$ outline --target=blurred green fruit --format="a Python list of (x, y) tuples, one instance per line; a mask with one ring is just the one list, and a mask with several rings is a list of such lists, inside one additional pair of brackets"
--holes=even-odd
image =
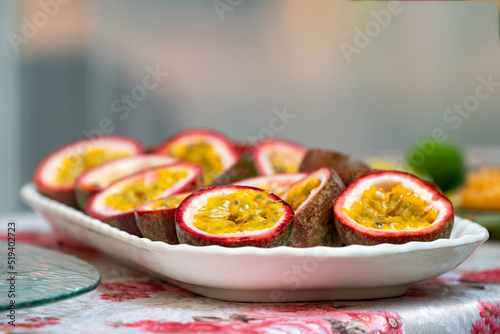
[(443, 192), (456, 188), (464, 183), (466, 170), (464, 155), (463, 150), (458, 146), (451, 143), (437, 143), (432, 137), (428, 137), (421, 140), (417, 140), (414, 146), (409, 149), (407, 156), (409, 165), (420, 174), (428, 176), (431, 180), (439, 186)]

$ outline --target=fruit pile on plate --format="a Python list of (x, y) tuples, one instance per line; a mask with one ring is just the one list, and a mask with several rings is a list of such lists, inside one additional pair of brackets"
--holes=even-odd
[(146, 151), (136, 140), (120, 137), (105, 137), (74, 142), (52, 153), (41, 162), (34, 175), (34, 182), (39, 192), (59, 202), (80, 209), (90, 216), (131, 234), (171, 244), (214, 245), (229, 247), (253, 246), (258, 247), (288, 246), (292, 247), (337, 246), (353, 244), (405, 243), (411, 241), (428, 241), (449, 237), (453, 226), (454, 210), (452, 204), (435, 186), (411, 174), (395, 171), (369, 169), (365, 163), (348, 155), (333, 151), (308, 148), (283, 139), (268, 139), (253, 144), (234, 142), (223, 134), (212, 130), (196, 129), (183, 131)]

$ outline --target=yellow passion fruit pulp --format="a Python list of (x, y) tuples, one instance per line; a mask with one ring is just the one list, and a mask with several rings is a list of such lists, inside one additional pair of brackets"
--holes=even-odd
[(279, 210), (282, 206), (282, 204), (267, 198), (270, 194), (248, 189), (237, 191), (227, 195), (209, 198), (205, 207), (197, 212), (194, 218), (193, 225), (198, 229), (211, 234), (233, 233), (247, 231), (263, 230), (272, 227), (282, 216), (283, 212)]
[(75, 179), (85, 171), (107, 162), (121, 158), (127, 157), (131, 155), (129, 152), (119, 151), (112, 151), (108, 149), (87, 149), (84, 153), (71, 155), (64, 159), (61, 163), (61, 167), (58, 169), (56, 179), (57, 184), (62, 185), (72, 185), (75, 181)]
[(423, 228), (428, 226), (433, 223), (438, 216), (439, 212), (433, 209), (431, 205), (424, 200), (417, 196), (410, 190), (401, 185), (395, 185), (391, 190), (387, 191), (379, 187), (373, 186), (364, 191), (359, 201), (354, 203), (350, 209), (345, 208), (341, 209), (348, 214), (348, 216), (363, 226), (375, 229), (394, 230), (406, 230)]
[(301, 205), (310, 195), (312, 191), (320, 186), (321, 180), (314, 178), (310, 178), (312, 179), (307, 179), (294, 186), (287, 194), (284, 200), (292, 206), (293, 210), (297, 210)]
[(149, 182), (146, 180), (138, 180), (132, 184), (126, 186), (121, 192), (113, 194), (106, 198), (106, 204), (114, 208), (124, 211), (130, 210), (141, 204), (153, 199), (161, 194), (165, 190), (169, 188), (181, 179), (187, 177), (187, 172), (183, 171), (179, 171), (159, 170), (157, 178), (153, 182)]
[(171, 146), (169, 150), (165, 153), (178, 158), (184, 161), (195, 163), (201, 165), (203, 169), (203, 176), (205, 185), (210, 184), (215, 177), (224, 170), (224, 168), (220, 158), (213, 146), (209, 145), (210, 144), (199, 142), (201, 143), (195, 143), (185, 144), (179, 143)]

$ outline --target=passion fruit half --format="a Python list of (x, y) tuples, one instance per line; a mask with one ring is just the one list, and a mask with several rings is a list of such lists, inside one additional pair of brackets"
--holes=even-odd
[(147, 238), (153, 241), (162, 241), (171, 244), (179, 244), (176, 233), (175, 222), (175, 212), (177, 208), (184, 199), (193, 192), (186, 192), (171, 196), (151, 202), (145, 203), (140, 205), (134, 209), (138, 228), (143, 237)]
[(401, 244), (412, 241), (430, 241), (442, 238), (449, 238), (453, 226), (454, 216), (454, 209), (451, 201), (438, 190), (416, 176), (404, 172), (392, 171), (382, 171), (361, 177), (352, 182), (338, 197), (334, 206), (334, 211), (336, 226), (340, 236), (346, 245), (353, 244), (371, 245), (383, 243)]
[(259, 247), (271, 247), (287, 245), (292, 228), (292, 222), (294, 214), (292, 208), (285, 202), (275, 195), (258, 188), (231, 185), (226, 186), (206, 188), (191, 195), (182, 202), (176, 211), (175, 218), (177, 235), (179, 242), (198, 246), (205, 245), (218, 245), (228, 247), (254, 246)]
[(214, 179), (234, 164), (235, 164), (239, 157), (239, 153), (231, 140), (221, 133), (212, 130), (204, 129), (194, 129), (192, 130), (186, 130), (179, 133), (168, 139), (156, 149), (155, 153), (164, 154), (175, 157), (183, 161), (199, 164), (203, 169), (204, 185), (210, 185)]
[(273, 174), (269, 175), (250, 178), (233, 183), (233, 185), (247, 186), (259, 188), (271, 193), (277, 194), (281, 194), (288, 190), (295, 184), (307, 176), (307, 173), (282, 173), (280, 174)]
[(111, 137), (101, 137), (100, 139), (82, 140), (69, 144), (48, 155), (38, 166), (34, 174), (34, 182), (39, 192), (55, 200), (73, 207), (77, 207), (75, 195), (75, 181), (82, 173), (95, 167), (114, 160), (137, 155), (142, 153), (142, 145), (137, 141), (129, 138), (109, 136)]
[(290, 141), (282, 139), (269, 139), (258, 142), (254, 147), (252, 154), (253, 158), (258, 170), (261, 175), (266, 175), (278, 173), (294, 173), (298, 172), (299, 167), (306, 153), (306, 148)]
[(124, 178), (112, 184), (91, 198), (86, 205), (85, 210), (89, 216), (100, 220), (129, 233), (140, 236), (140, 232), (135, 221), (134, 210), (138, 205), (186, 191), (197, 189), (201, 186), (201, 167), (197, 165), (188, 163), (179, 163), (170, 165), (154, 168), (143, 171)]
[(342, 243), (336, 231), (332, 211), (333, 204), (337, 196), (344, 188), (342, 181), (335, 171), (330, 168), (321, 168), (310, 174), (294, 185), (287, 191), (279, 196), (291, 205), (295, 213), (292, 232), (288, 246), (295, 247), (332, 246), (340, 246)]
[(309, 149), (305, 155), (300, 165), (299, 170), (301, 172), (311, 172), (323, 167), (329, 167), (336, 171), (351, 169), (369, 168), (369, 166), (362, 161), (355, 158), (349, 155), (334, 151), (327, 150), (321, 149)]
[(75, 183), (75, 194), (79, 207), (83, 209), (90, 197), (107, 187), (112, 183), (126, 176), (131, 175), (143, 170), (179, 162), (179, 160), (175, 158), (162, 155), (138, 155), (109, 162), (87, 171), (78, 177)]

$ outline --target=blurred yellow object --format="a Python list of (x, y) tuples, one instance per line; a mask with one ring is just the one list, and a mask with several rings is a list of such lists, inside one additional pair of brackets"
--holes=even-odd
[(373, 157), (375, 158), (370, 158), (366, 161), (370, 167), (371, 168), (375, 169), (388, 170), (395, 170), (406, 171), (402, 166), (398, 165), (396, 161), (392, 159), (388, 158), (381, 158)]
[(461, 199), (461, 207), (470, 209), (487, 210), (500, 210), (500, 167), (483, 167), (478, 170), (467, 174), (466, 182), (460, 191)]

